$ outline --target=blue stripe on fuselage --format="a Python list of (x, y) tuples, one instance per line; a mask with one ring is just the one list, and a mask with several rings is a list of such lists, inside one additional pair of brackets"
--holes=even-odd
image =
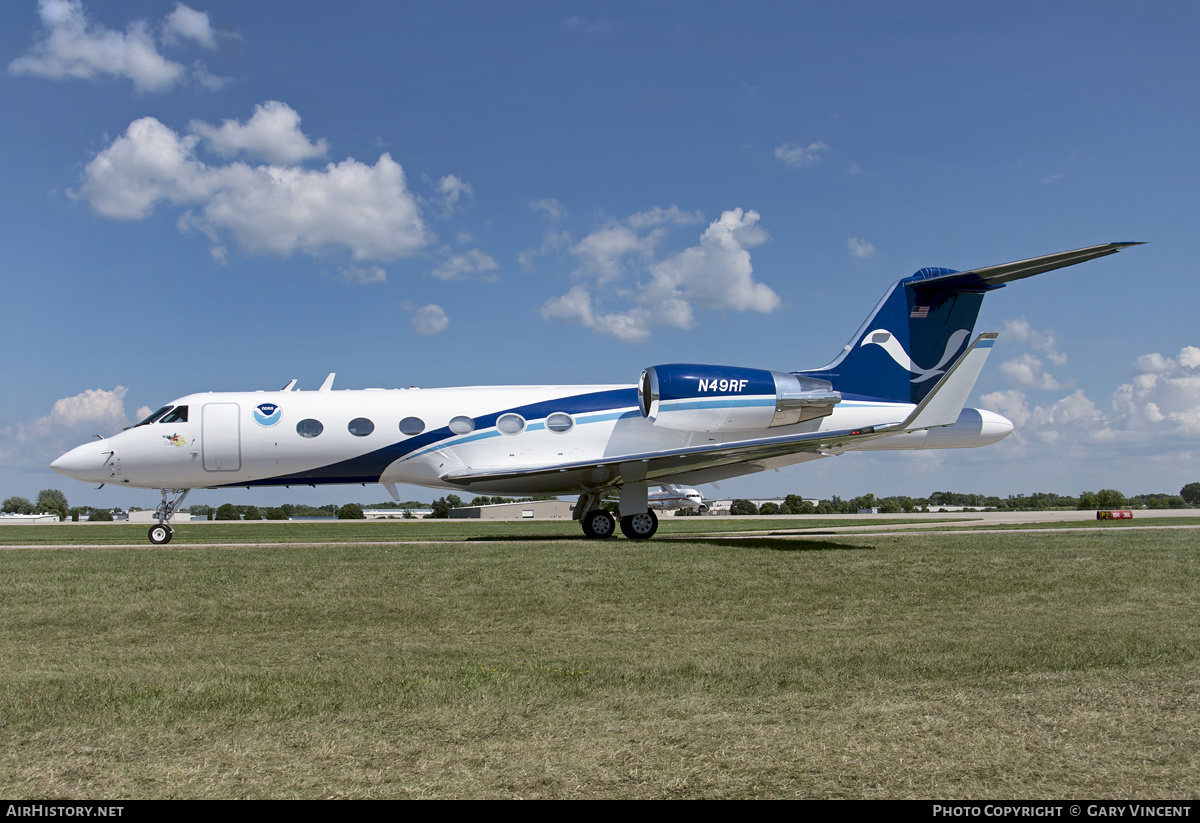
[(493, 429), (499, 416), (510, 413), (518, 414), (527, 420), (544, 420), (550, 414), (557, 412), (572, 414), (578, 425), (639, 415), (637, 411), (616, 411), (637, 406), (637, 389), (630, 387), (559, 398), (502, 410), (474, 418), (476, 433), (458, 436), (445, 427), (420, 434), (353, 458), (305, 471), (262, 479), (222, 484), (231, 487), (322, 484), (339, 483), (376, 483), (389, 465), (402, 458), (415, 456), (435, 448), (452, 447), (461, 443), (500, 435), (495, 431), (477, 431), (481, 429)]

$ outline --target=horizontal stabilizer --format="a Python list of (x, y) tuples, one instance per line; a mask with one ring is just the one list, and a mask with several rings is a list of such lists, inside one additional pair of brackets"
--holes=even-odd
[(1012, 281), (1029, 277), (1045, 272), (1113, 254), (1127, 247), (1144, 244), (1139, 242), (1116, 242), (1051, 254), (1009, 263), (959, 272), (949, 273), (918, 279), (914, 276), (905, 281), (918, 290), (994, 289)]
[(997, 337), (997, 333), (982, 333), (967, 350), (947, 371), (899, 428), (903, 430), (919, 430), (942, 426), (954, 425), (963, 409), (974, 387)]

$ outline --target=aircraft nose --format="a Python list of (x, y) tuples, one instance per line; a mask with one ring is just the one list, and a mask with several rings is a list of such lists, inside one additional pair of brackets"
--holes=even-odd
[(105, 474), (105, 467), (112, 454), (112, 448), (98, 442), (81, 445), (64, 454), (50, 464), (51, 469), (67, 477), (88, 482), (101, 481)]

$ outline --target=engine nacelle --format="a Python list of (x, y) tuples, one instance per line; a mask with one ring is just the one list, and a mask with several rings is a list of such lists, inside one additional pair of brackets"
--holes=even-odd
[(638, 390), (641, 414), (655, 425), (670, 429), (705, 432), (743, 430), (758, 430), (797, 423), (829, 415), (841, 398), (828, 381), (771, 371), (733, 367), (686, 364), (652, 366), (642, 372)]

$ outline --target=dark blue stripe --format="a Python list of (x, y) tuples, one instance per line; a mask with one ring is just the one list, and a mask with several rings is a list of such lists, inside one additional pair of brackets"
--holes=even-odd
[[(332, 464), (296, 473), (257, 480), (224, 484), (211, 488), (230, 487), (331, 484), (336, 483), (376, 483), (386, 468), (397, 460), (441, 441), (457, 437), (448, 427), (442, 427), (403, 440), (362, 455)], [(518, 413), (527, 420), (541, 420), (556, 411), (576, 415), (637, 405), (637, 392), (634, 387), (625, 388), (565, 397), (506, 409), (474, 418), (476, 430), (494, 427), (497, 419), (505, 413)]]

